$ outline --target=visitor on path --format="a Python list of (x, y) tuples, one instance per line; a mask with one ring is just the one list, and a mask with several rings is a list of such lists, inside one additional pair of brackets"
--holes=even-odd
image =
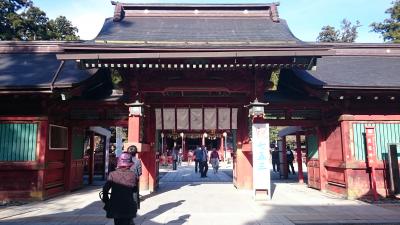
[[(114, 218), (114, 225), (134, 225), (133, 218), (137, 217), (136, 216), (137, 210), (137, 204), (133, 198), (133, 194), (136, 189), (136, 183), (137, 179), (135, 173), (130, 169), (133, 164), (131, 153), (123, 152), (118, 159), (117, 169), (109, 174), (107, 181), (103, 187), (103, 196), (102, 200), (105, 204), (104, 208), (107, 213), (107, 218)], [(110, 189), (113, 189), (109, 197)]]
[(179, 151), (175, 146), (172, 151), (173, 168), (173, 170), (177, 170), (177, 164), (179, 156)]
[(287, 157), (288, 169), (288, 173), (290, 173), (290, 167), (292, 170), (292, 174), (295, 174), (293, 163), (294, 159), (294, 156), (292, 151), (288, 145), (286, 151)]
[(181, 166), (183, 158), (183, 152), (182, 148), (179, 148), (178, 159), (178, 165)]
[(136, 189), (137, 189), (134, 193), (134, 200), (135, 200), (137, 204), (137, 208), (140, 209), (140, 201), (139, 186), (140, 182), (139, 181), (142, 174), (142, 165), (141, 160), (137, 158), (137, 147), (134, 145), (132, 145), (127, 148), (127, 151), (131, 154), (132, 158), (132, 162), (133, 164), (130, 169), (135, 173), (136, 177)]
[(216, 149), (214, 147), (213, 149), (210, 156), (210, 162), (213, 168), (214, 174), (218, 173), (219, 165), (220, 158), (218, 153)]
[(202, 178), (207, 177), (208, 167), (208, 153), (206, 147), (203, 145), (201, 148), (201, 153), (202, 151), (201, 157), (200, 168), (201, 176)]
[(190, 166), (193, 160), (193, 150), (189, 150), (188, 155), (188, 165)]
[(271, 155), (272, 153), (272, 158), (273, 172), (278, 172), (280, 171), (279, 158), (279, 153), (278, 149), (274, 148), (273, 148), (272, 152)]
[[(201, 167), (201, 164), (200, 166), (202, 157), (203, 152), (202, 154), (202, 149), (198, 146), (197, 145), (195, 152), (195, 172), (196, 174)], [(201, 174), (201, 169), (200, 172)]]

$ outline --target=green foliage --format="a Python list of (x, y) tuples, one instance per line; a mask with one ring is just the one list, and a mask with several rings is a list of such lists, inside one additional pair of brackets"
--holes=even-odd
[(111, 79), (113, 84), (115, 88), (118, 88), (120, 83), (124, 80), (123, 79), (121, 75), (118, 70), (115, 70), (115, 69), (111, 71)]
[(25, 40), (47, 40), (49, 39), (48, 28), (48, 22), (49, 20), (44, 12), (37, 7), (33, 6), (29, 7), (27, 11), (21, 14), (23, 26), (18, 31), (18, 32), (20, 39)]
[(355, 41), (358, 35), (358, 33), (357, 29), (361, 26), (359, 21), (356, 21), (356, 25), (352, 25), (352, 23), (346, 19), (343, 19), (341, 23), (341, 28), (340, 30), (336, 30), (336, 28), (332, 26), (327, 25), (327, 26), (322, 27), (321, 32), (320, 32), (318, 37), (317, 38), (317, 42), (336, 42), (351, 43)]
[(51, 39), (56, 40), (69, 40), (67, 41), (74, 40), (78, 40), (79, 38), (76, 34), (78, 31), (78, 29), (72, 25), (71, 21), (70, 21), (64, 16), (59, 16), (54, 20), (50, 20), (48, 24), (50, 29), (50, 31)]
[(23, 26), (23, 22), (21, 17), (20, 16), (17, 12), (19, 10), (28, 6), (29, 4), (30, 3), (25, 0), (0, 0), (0, 40), (9, 40), (18, 39), (17, 34), (17, 30), (18, 30)]
[(72, 25), (73, 24), (62, 15), (54, 20), (50, 20), (40, 8), (33, 6), (32, 2), (27, 0), (0, 0), (0, 40), (76, 40), (80, 38), (76, 34), (78, 30)]
[(280, 70), (278, 69), (273, 71), (272, 71), (270, 80), (269, 80), (271, 85), (268, 88), (268, 90), (274, 91), (277, 90), (279, 80)]
[(335, 27), (329, 26), (330, 25), (322, 27), (321, 32), (320, 31), (318, 38), (317, 36), (317, 41), (320, 42), (338, 42), (339, 38), (339, 32), (341, 31), (336, 30)]
[(278, 127), (274, 126), (271, 126), (270, 129), (270, 142), (278, 140), (278, 135), (279, 131)]
[(382, 22), (376, 23), (376, 22), (369, 25), (373, 28), (372, 31), (382, 34), (384, 41), (390, 41), (396, 43), (400, 43), (400, 0), (395, 0), (397, 1), (392, 2), (393, 6), (385, 11), (385, 13), (390, 14), (390, 18), (386, 19)]

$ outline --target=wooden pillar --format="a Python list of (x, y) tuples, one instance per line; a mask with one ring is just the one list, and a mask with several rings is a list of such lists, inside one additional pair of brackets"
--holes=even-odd
[(224, 147), (224, 138), (222, 135), (220, 138), (220, 144), (219, 153), (222, 157), (223, 155), (223, 159), (225, 162)]
[(43, 200), (45, 197), (44, 178), (45, 174), (45, 170), (46, 152), (48, 152), (48, 146), (49, 128), (49, 124), (48, 120), (44, 120), (39, 123), (38, 128), (39, 128), (38, 137), (37, 151), (36, 153), (38, 165), (42, 165), (40, 169), (38, 170), (38, 174), (36, 187), (36, 191), (31, 189), (33, 197)]
[(296, 151), (297, 155), (298, 173), (298, 177), (299, 183), (304, 183), (304, 177), (302, 167), (302, 160), (301, 143), (301, 137), (299, 132), (297, 132), (296, 135)]
[(281, 160), (280, 164), (283, 165), (280, 169), (281, 173), (281, 177), (285, 178), (283, 179), (288, 179), (288, 165), (287, 161), (286, 144), (286, 136), (283, 136), (282, 139), (282, 150), (281, 148), (282, 154), (282, 162)]
[(318, 127), (317, 131), (318, 141), (319, 139), (318, 156), (319, 158), (320, 180), (321, 191), (323, 191), (327, 189), (327, 172), (324, 164), (326, 160), (326, 136), (322, 129), (322, 127)]
[(140, 121), (141, 117), (139, 116), (129, 116), (128, 121), (128, 143), (131, 144), (135, 145), (138, 149), (138, 157), (142, 162), (142, 174), (139, 181), (140, 182), (139, 186), (141, 190), (148, 190), (149, 188), (149, 171), (151, 167), (151, 156), (150, 152), (146, 152), (141, 149), (140, 136)]
[(72, 139), (73, 133), (73, 127), (71, 126), (69, 127), (68, 128), (68, 149), (69, 150), (65, 151), (64, 172), (65, 173), (64, 177), (65, 189), (66, 191), (70, 191), (71, 189), (72, 179), (73, 179), (71, 171), (72, 169), (72, 157), (73, 147), (72, 142), (73, 144), (73, 137)]
[(88, 185), (93, 184), (94, 172), (94, 155), (95, 143), (94, 145), (95, 140), (95, 136), (94, 132), (91, 132), (90, 137), (90, 148), (89, 153), (88, 170)]

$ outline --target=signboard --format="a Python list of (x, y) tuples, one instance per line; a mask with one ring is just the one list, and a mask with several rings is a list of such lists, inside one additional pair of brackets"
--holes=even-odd
[(122, 127), (118, 127), (117, 125), (116, 130), (116, 149), (115, 154), (116, 152), (116, 157), (119, 157), (121, 155), (123, 146), (122, 137), (123, 139), (123, 131)]
[(271, 199), (271, 183), (270, 172), (271, 164), (269, 148), (270, 148), (269, 139), (269, 124), (252, 124), (252, 141), (253, 163), (253, 191), (255, 200), (267, 200)]
[(378, 200), (378, 196), (376, 182), (376, 173), (375, 169), (377, 160), (376, 155), (375, 133), (375, 128), (372, 126), (366, 126), (365, 129), (365, 134), (367, 149), (367, 166), (370, 168), (371, 172), (372, 184), (372, 188), (374, 196), (374, 201)]

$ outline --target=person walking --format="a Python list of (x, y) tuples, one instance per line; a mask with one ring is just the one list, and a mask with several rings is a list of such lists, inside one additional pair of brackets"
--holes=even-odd
[[(105, 204), (104, 208), (107, 213), (107, 218), (114, 218), (114, 225), (135, 225), (133, 220), (136, 216), (137, 210), (137, 204), (133, 198), (133, 194), (136, 188), (136, 176), (134, 172), (129, 169), (133, 165), (131, 154), (125, 152), (120, 155), (118, 159), (117, 166), (116, 170), (111, 172), (108, 177), (107, 181), (103, 187), (103, 195), (102, 200)], [(110, 188), (112, 191), (109, 197)]]
[(218, 153), (216, 149), (214, 147), (213, 149), (210, 156), (210, 162), (213, 168), (214, 174), (218, 173), (219, 165), (220, 158)]
[(193, 160), (193, 150), (189, 150), (188, 155), (188, 165), (190, 166)]
[(197, 173), (200, 169), (200, 174), (201, 172), (201, 167), (200, 163), (201, 165), (202, 153), (203, 155), (201, 148), (198, 146), (197, 146), (194, 154), (195, 158), (195, 173)]
[(183, 152), (182, 148), (179, 148), (178, 157), (178, 165), (181, 166), (182, 164), (183, 156)]
[(292, 170), (292, 174), (295, 174), (293, 163), (294, 159), (294, 155), (292, 151), (288, 145), (286, 151), (287, 157), (288, 169), (288, 173), (290, 173), (290, 167)]
[(208, 153), (206, 147), (203, 145), (201, 148), (201, 153), (202, 151), (201, 157), (200, 168), (201, 176), (202, 178), (207, 177), (208, 167)]
[(272, 154), (272, 158), (273, 172), (278, 172), (280, 171), (280, 167), (279, 162), (280, 164), (279, 155), (279, 151), (275, 148), (273, 148)]
[(136, 176), (136, 189), (137, 189), (134, 193), (134, 200), (135, 200), (137, 204), (137, 208), (140, 209), (140, 196), (139, 191), (140, 177), (142, 174), (142, 165), (141, 160), (137, 158), (137, 147), (134, 145), (132, 145), (127, 148), (128, 153), (130, 153), (132, 158), (132, 162), (133, 164), (130, 169), (130, 170), (134, 172)]
[(177, 148), (175, 146), (172, 151), (173, 168), (173, 170), (177, 170), (177, 164), (179, 156), (179, 153)]

